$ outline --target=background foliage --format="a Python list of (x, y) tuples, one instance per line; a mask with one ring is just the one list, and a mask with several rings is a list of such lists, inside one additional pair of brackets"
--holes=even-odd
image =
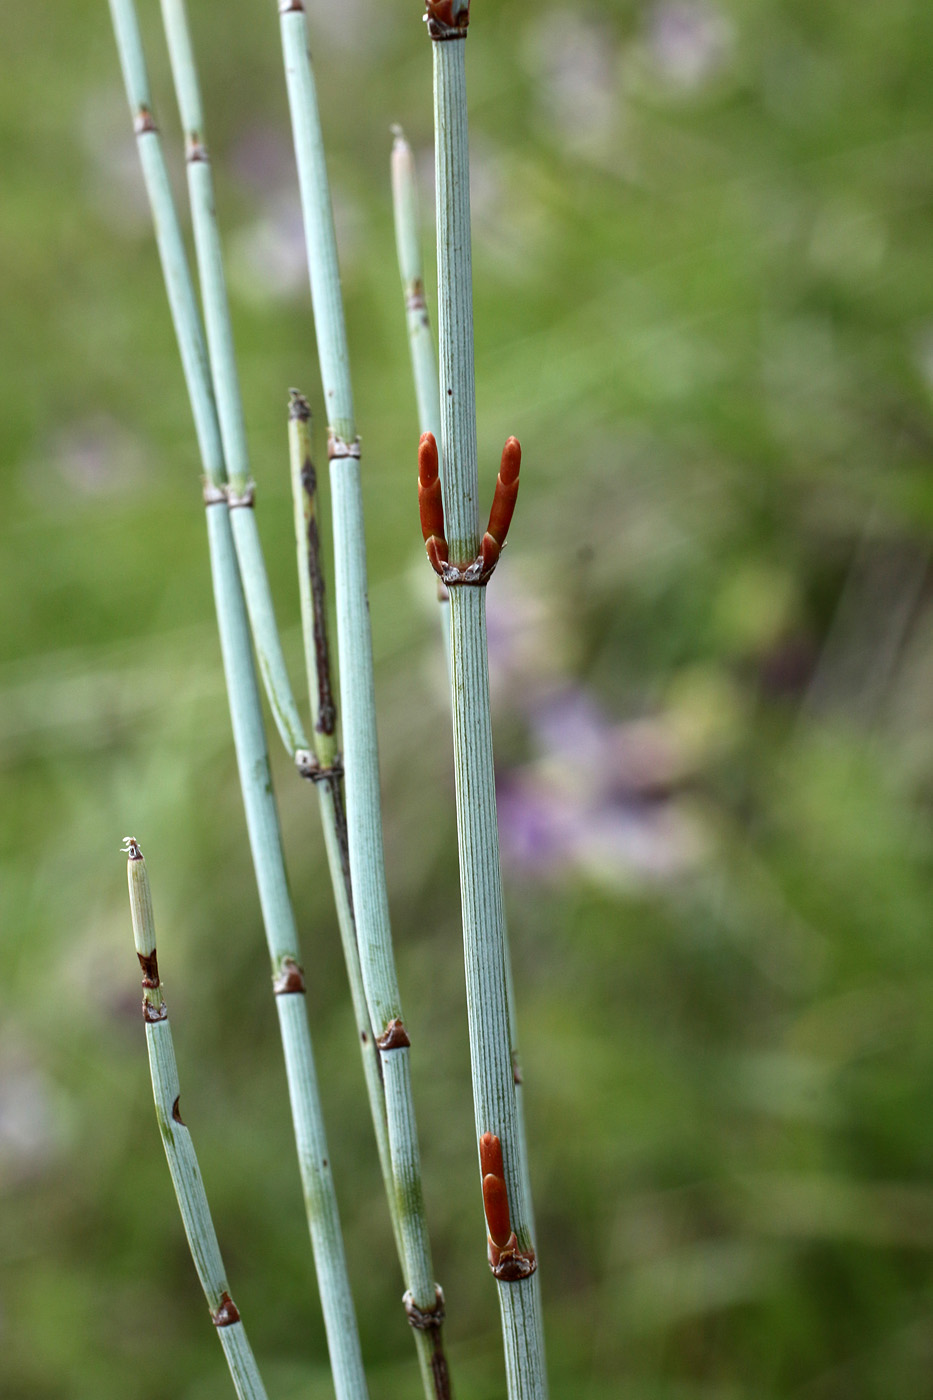
[[(504, 843), (554, 1396), (651, 1400), (915, 1400), (932, 1395), (933, 944), (930, 937), (933, 629), (930, 588), (933, 166), (933, 10), (919, 0), (672, 0), (536, 5), (476, 0), (470, 46), (480, 449), (489, 492), (504, 435), (520, 435), (527, 463), (511, 546), (490, 591)], [(10, 1400), (226, 1396), (229, 1387), (183, 1242), (151, 1108), (119, 841), (130, 830), (147, 851), (186, 1105), (238, 1300), (276, 1397), (330, 1393), (212, 616), (194, 442), (103, 0), (40, 3), (3, 11), (0, 408), (4, 510), (0, 562), (0, 1391)], [(430, 178), (430, 57), (415, 2), (316, 4), (310, 13), (337, 213), (365, 472), (391, 897), (416, 1082), (437, 1272), (447, 1291), (452, 1362), (462, 1400), (501, 1394), (499, 1338), (480, 1225), (461, 973), (450, 753), (438, 648), (414, 505), (414, 412), (391, 231), (387, 168), (390, 123), (403, 122)], [(319, 396), (274, 6), (193, 3), (264, 537), (286, 637), (299, 673), (283, 418), (288, 385)], [(373, 1397), (412, 1395), (417, 1382), (366, 1115), (314, 803), (280, 762), (278, 784), (303, 932), (318, 1061)], [(182, 178), (156, 5), (143, 6), (160, 121)]]

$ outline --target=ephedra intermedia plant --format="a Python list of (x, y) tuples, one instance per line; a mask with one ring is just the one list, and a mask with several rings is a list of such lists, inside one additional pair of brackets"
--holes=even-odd
[[(267, 942), (299, 1165), (335, 1392), (342, 1400), (369, 1394), (316, 1075), (303, 966), (315, 950), (299, 946), (261, 707), (260, 684), (296, 774), (317, 796), (375, 1137), (404, 1285), (400, 1325), (410, 1325), (427, 1400), (454, 1395), (457, 1383), (445, 1349), (445, 1296), (434, 1274), (422, 1182), (410, 1062), (431, 1049), (411, 1041), (393, 951), (386, 877), (363, 508), (363, 458), (355, 415), (334, 223), (303, 0), (280, 0), (281, 43), (304, 230), (323, 402), (283, 385), (282, 467), (292, 484), (310, 724), (306, 725), (292, 691), (276, 623), (257, 525), (255, 493), (226, 292), (222, 242), (194, 52), (183, 0), (162, 0), (162, 13), (184, 142), (196, 266), (195, 284), (170, 183), (133, 0), (109, 1), (201, 461), (213, 590), (245, 816)], [(511, 1400), (541, 1400), (547, 1394), (538, 1271), (518, 1067), (511, 971), (502, 900), (490, 714), (485, 603), (517, 498), (522, 450), (514, 436), (504, 446), (487, 526), (480, 527), (473, 347), (473, 313), (466, 78), (470, 5), (448, 0), (411, 13), (413, 25), (424, 19), (433, 62), (439, 349), (435, 359), (421, 266), (412, 155), (398, 130), (391, 158), (398, 252), (419, 411), (412, 421), (412, 462), (420, 432), (417, 478), (422, 532), (439, 596), (437, 659), (449, 676), (477, 1175), (473, 1209), (499, 1300), (507, 1392)], [(156, 928), (140, 834), (126, 839), (132, 912), (157, 1115), (192, 1254), (238, 1395), (266, 1394), (221, 1259), (181, 1100), (156, 951)], [(324, 557), (311, 419), (326, 423), (333, 547), (331, 568)], [(336, 638), (328, 639), (325, 581), (335, 597)], [(417, 526), (412, 470), (412, 527)]]

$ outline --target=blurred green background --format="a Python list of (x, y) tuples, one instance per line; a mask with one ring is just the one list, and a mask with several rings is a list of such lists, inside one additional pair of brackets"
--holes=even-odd
[[(919, 0), (661, 0), (596, 4), (476, 2), (469, 42), (479, 437), (486, 500), (506, 433), (522, 437), (526, 465), (511, 546), (490, 590), (492, 665), (508, 912), (515, 962), (553, 1395), (571, 1400), (916, 1400), (933, 1395), (933, 941), (930, 936), (933, 776), (933, 430), (933, 8)], [(177, 1218), (151, 1104), (119, 840), (132, 831), (148, 856), (185, 1102), (237, 1298), (274, 1397), (330, 1394), (213, 621), (195, 447), (104, 1), (37, 2), (0, 15), (2, 554), (0, 558), (0, 1393), (8, 1400), (223, 1397), (231, 1392)], [(415, 417), (391, 227), (387, 166), (391, 122), (402, 121), (419, 156), (430, 232), (430, 54), (415, 0), (316, 2), (309, 12), (335, 200), (364, 461), (390, 891), (414, 1068), (436, 1271), (448, 1294), (450, 1359), (460, 1400), (501, 1397), (501, 1343), (479, 1212), (465, 1026), (449, 737), (430, 576), (421, 551), (414, 494)], [(320, 401), (274, 5), (192, 3), (263, 533), (287, 649), (300, 676), (284, 437), (288, 385)], [(416, 1395), (416, 1373), (369, 1130), (315, 807), (276, 749), (277, 778), (310, 989), (319, 1072), (373, 1399)], [(142, 11), (160, 121), (182, 190), (178, 132), (154, 2)]]

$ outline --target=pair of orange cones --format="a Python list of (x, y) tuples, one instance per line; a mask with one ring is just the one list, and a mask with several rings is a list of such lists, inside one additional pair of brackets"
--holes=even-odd
[(494, 570), (505, 542), (517, 498), (521, 457), (520, 444), (514, 436), (508, 438), (503, 450), (488, 524), (475, 559), (466, 564), (451, 564), (446, 536), (437, 444), (433, 434), (425, 432), (419, 442), (419, 505), (422, 529), (428, 557), (435, 571), (447, 585), (458, 584), (484, 585)]

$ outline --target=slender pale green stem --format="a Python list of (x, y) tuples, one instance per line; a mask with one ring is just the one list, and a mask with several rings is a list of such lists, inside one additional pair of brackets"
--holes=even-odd
[(180, 1090), (171, 1032), (160, 985), (151, 894), (144, 858), (136, 839), (125, 837), (131, 914), (136, 950), (143, 973), (143, 1015), (157, 1120), (191, 1255), (240, 1400), (265, 1400), (266, 1394), (240, 1315), (231, 1296), (201, 1174), (189, 1131), (180, 1113)]
[(379, 1158), (400, 1258), (403, 1250), (393, 1182), (384, 1093), (377, 1049), (365, 998), (353, 910), (346, 820), (341, 777), (342, 767), (336, 744), (337, 709), (331, 679), (324, 582), (317, 517), (317, 479), (312, 457), (309, 404), (298, 391), (292, 389), (289, 413), (289, 448), (303, 637), (312, 714), (313, 766), (310, 770), (318, 793), (328, 861), (364, 1067), (364, 1073)]
[(176, 331), (201, 444), (208, 485), (205, 495), (211, 569), (223, 660), (248, 831), (271, 962), (304, 1197), (336, 1390), (341, 1400), (366, 1400), (366, 1386), (313, 1064), (296, 929), (288, 891), (280, 833), (245, 606), (224, 490), (224, 464), (201, 327), (179, 226), (151, 108), (133, 0), (110, 0), (130, 105), (134, 119)]
[[(427, 305), (423, 272), (419, 223), (417, 186), (412, 151), (400, 127), (395, 126), (391, 161), (392, 193), (398, 262), (402, 283), (420, 433), (431, 432), (440, 448), (441, 429), (437, 362)], [(446, 665), (450, 677), (450, 638), (449, 597), (446, 585), (438, 577), (437, 592)], [(441, 478), (443, 491), (443, 469), (441, 465)]]
[[(438, 371), (425, 294), (418, 209), (418, 190), (412, 151), (400, 127), (395, 126), (391, 162), (393, 204), (398, 260), (404, 296), (420, 433), (431, 432), (440, 446), (442, 436)], [(506, 953), (507, 999), (512, 1038), (511, 1053), (515, 1083), (517, 1126), (521, 1139), (520, 1161), (526, 1173), (528, 1165), (521, 1071), (514, 1012), (514, 994), (507, 926), (503, 923), (503, 933)], [(449, 590), (438, 577), (438, 598), (441, 605), (442, 635), (449, 681), (451, 677)], [(525, 1196), (529, 1229), (535, 1233), (530, 1186), (526, 1175)], [(441, 457), (440, 468), (443, 488), (443, 463)]]
[(228, 493), (232, 527), (260, 672), (278, 730), (289, 754), (303, 766), (308, 744), (287, 674), (254, 512), (254, 495), (215, 206), (211, 168), (206, 140), (200, 91), (184, 0), (162, 0), (162, 13), (180, 116), (184, 132), (189, 196), (212, 379), (225, 460), (230, 482)]
[(424, 1214), (418, 1143), (410, 1089), (409, 1039), (403, 1023), (391, 938), (385, 877), (371, 637), (368, 604), (359, 447), (354, 416), (336, 245), (318, 109), (302, 0), (280, 0), (282, 42), (307, 248), (312, 301), (328, 427), (334, 533), (336, 607), (351, 879), (363, 981), (369, 1013), (381, 1054), (392, 1165), (403, 1250), (410, 1319), (415, 1327), (419, 1358), (427, 1394), (440, 1397), (450, 1393), (441, 1339), (442, 1295), (434, 1281)]
[[(501, 1142), (510, 1224), (516, 1238), (513, 1277), (497, 1275), (510, 1400), (542, 1400), (547, 1391), (537, 1272), (524, 1271), (535, 1264), (530, 1222), (527, 1167), (522, 1163), (523, 1139), (518, 1118), (512, 1057), (511, 1016), (501, 886), (490, 711), (484, 588), (461, 584), (451, 589), (452, 696), (456, 789), (468, 1013), (477, 1137), (491, 1132)], [(452, 28), (431, 21), (434, 61), (440, 377), (445, 518), (452, 562), (465, 566), (475, 557), (479, 546), (478, 479), (476, 443), (465, 43), (468, 5), (463, 4)]]

